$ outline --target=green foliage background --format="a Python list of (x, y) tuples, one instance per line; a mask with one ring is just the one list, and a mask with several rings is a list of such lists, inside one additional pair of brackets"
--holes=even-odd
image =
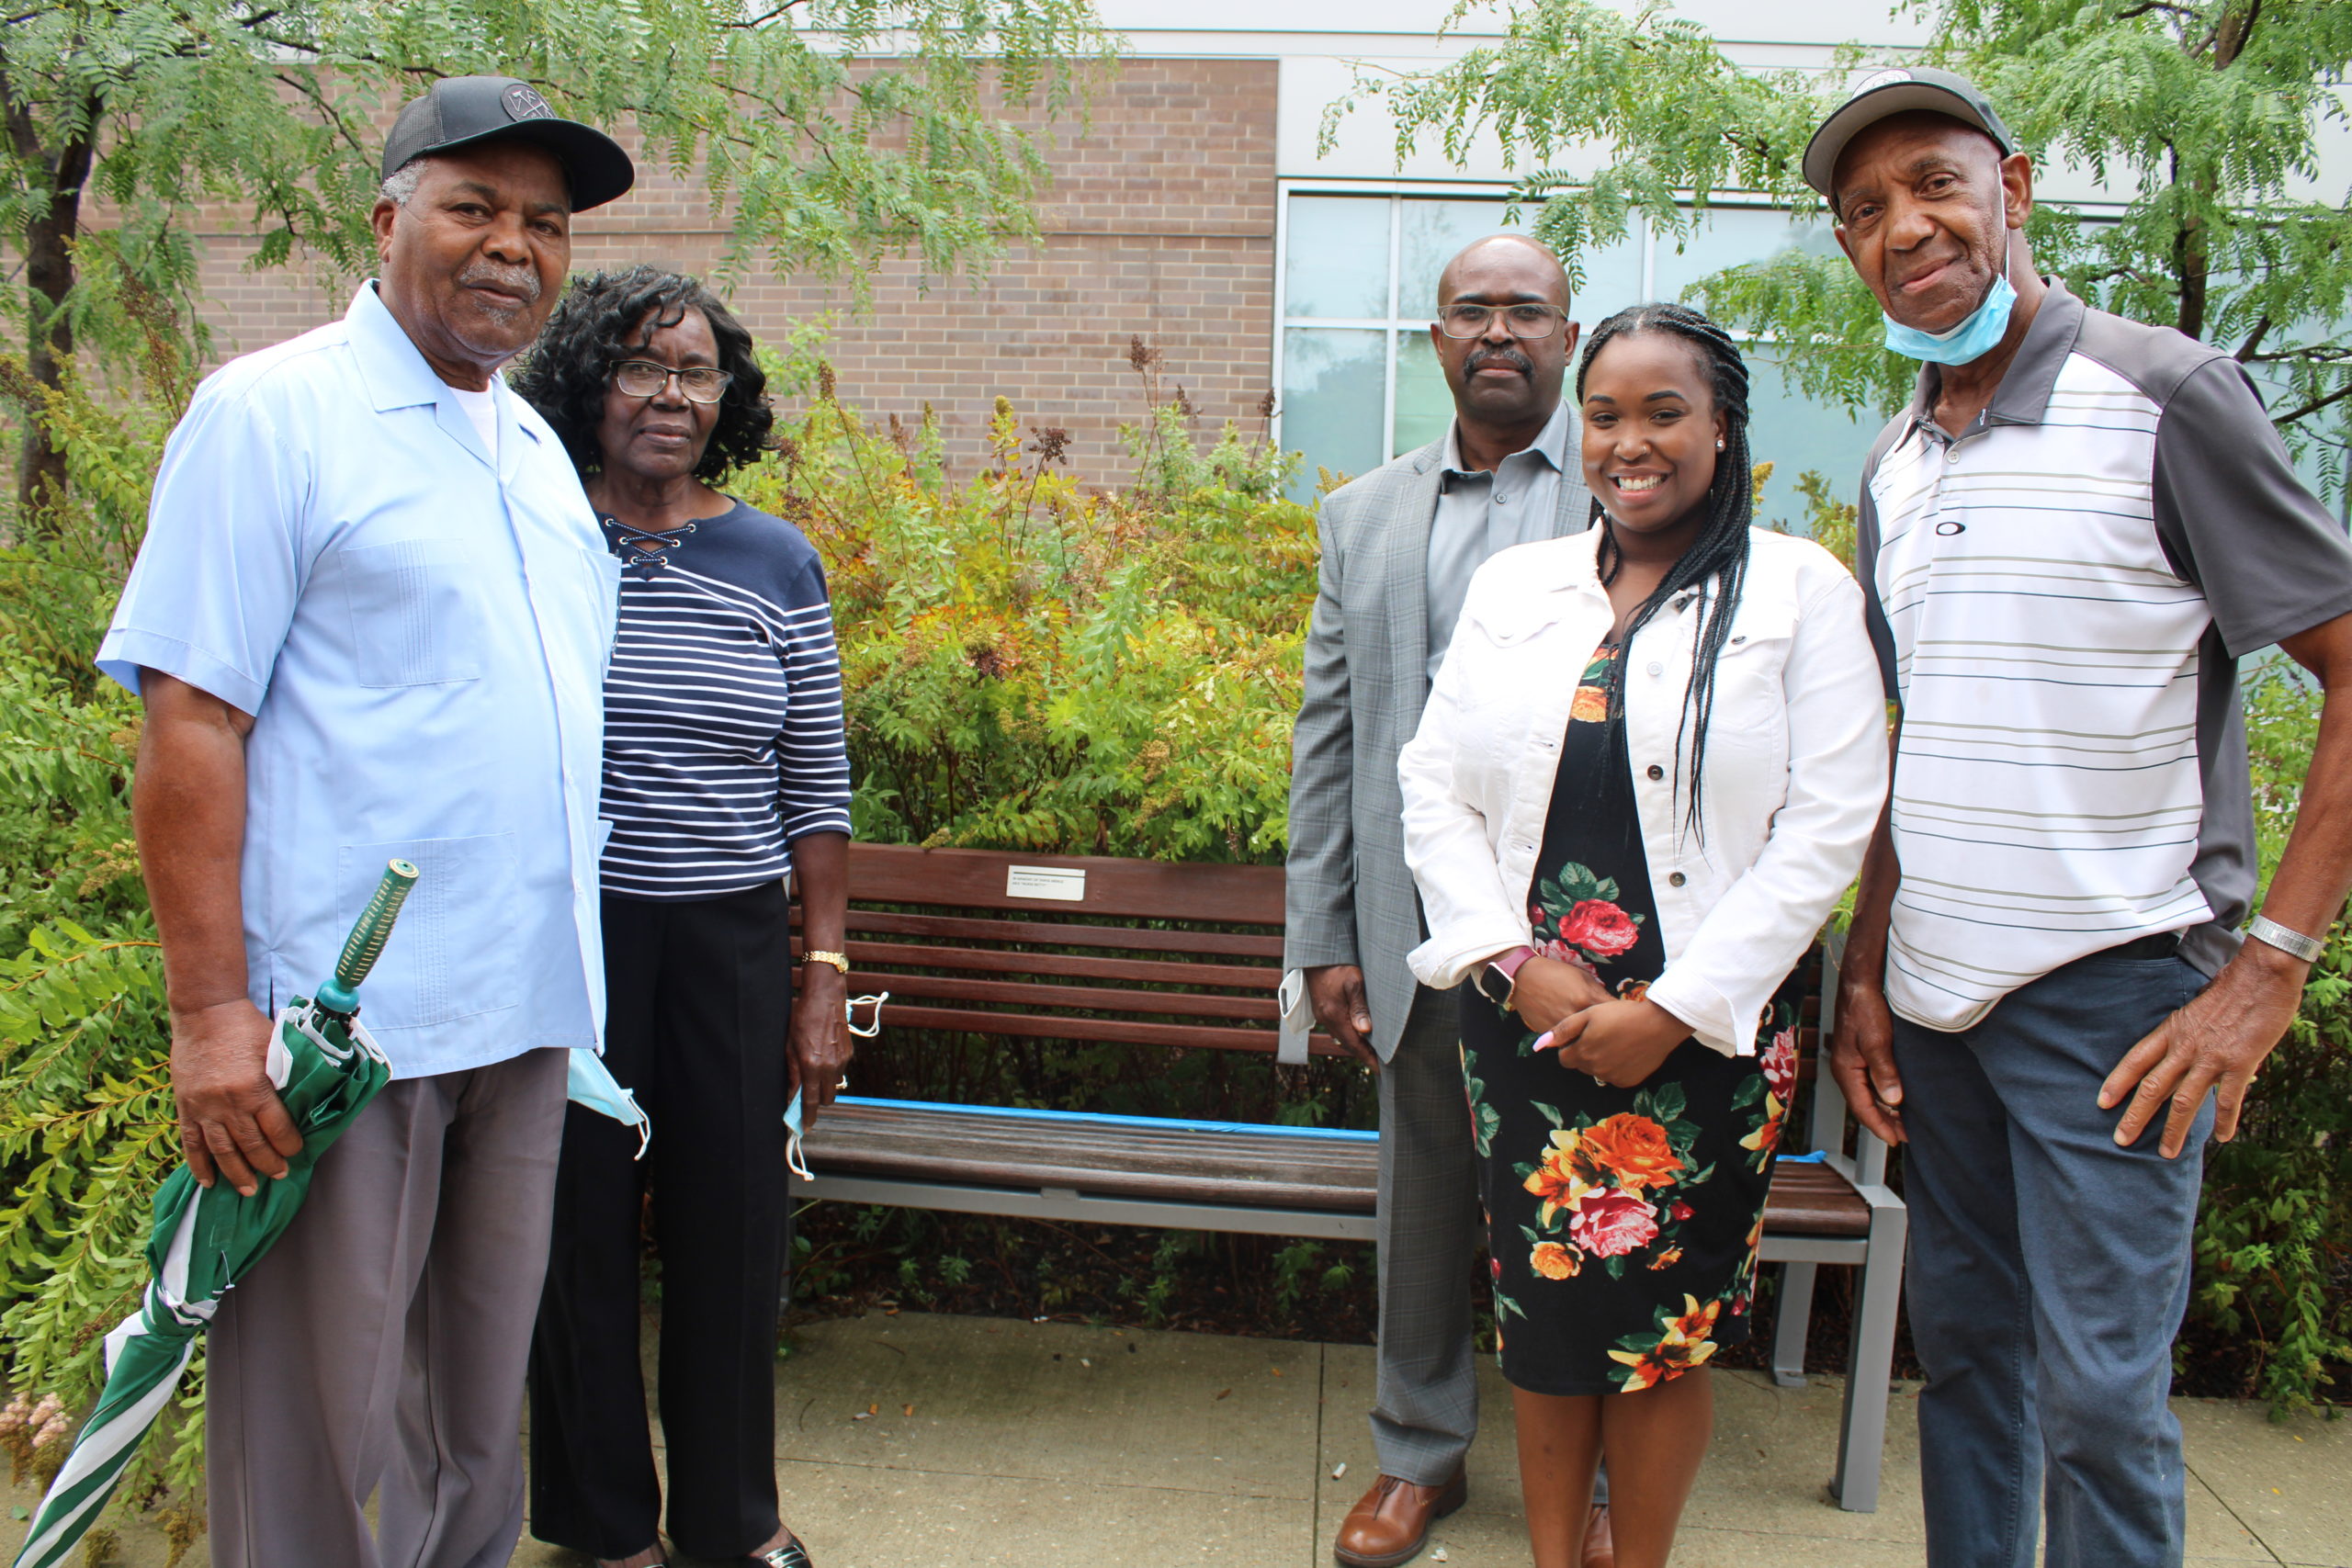
[[(1316, 552), (1313, 511), (1281, 498), (1288, 460), (1231, 430), (1203, 453), (1178, 409), (1152, 406), (1150, 350), (1136, 345), (1150, 413), (1128, 434), (1137, 478), (1125, 488), (1090, 489), (1060, 462), (1063, 434), (999, 403), (990, 463), (962, 480), (946, 475), (933, 423), (876, 424), (834, 399), (823, 366), (805, 351), (776, 362), (780, 382), (805, 391), (775, 455), (732, 487), (751, 502), (802, 521), (827, 560), (842, 637), (860, 833), (877, 840), (1188, 859), (1278, 862), (1283, 850), (1288, 747)], [(159, 964), (127, 818), (139, 708), (88, 663), (142, 527), (149, 476), (188, 389), (175, 334), (158, 321), (136, 396), (95, 400), (74, 377), (51, 393), (0, 359), (0, 387), (36, 410), (73, 464), (72, 501), (53, 536), (0, 553), (0, 1335), (10, 1389), (85, 1402), (100, 1381), (100, 1336), (134, 1304), (150, 1196), (175, 1161)], [(2215, 1151), (2199, 1245), (2197, 1317), (2245, 1347), (2245, 1386), (2287, 1409), (2323, 1393), (2326, 1361), (2346, 1357), (2346, 1241), (2352, 1233), (2352, 952), (2339, 925), (2293, 1035), (2263, 1077), (2241, 1141)], [(1125, 1048), (1021, 1050), (947, 1035), (893, 1050), (873, 1065), (866, 1092), (1364, 1125), (1373, 1111), (1362, 1075), (1333, 1063), (1274, 1069), (1204, 1051), (1157, 1061)], [(2316, 696), (2300, 681), (2271, 673), (2248, 694), (2266, 863), (2283, 843), (2315, 728)], [(131, 1489), (183, 1545), (198, 1532), (201, 1363)], [(1825, 538), (1849, 522), (1816, 480), (1797, 486)], [(54, 1462), (0, 1425), (19, 1462)]]

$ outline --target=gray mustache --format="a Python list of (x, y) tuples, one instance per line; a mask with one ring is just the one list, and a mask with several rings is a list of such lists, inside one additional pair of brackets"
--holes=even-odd
[(478, 264), (469, 265), (458, 275), (457, 281), (462, 286), (487, 285), (521, 296), (528, 302), (536, 303), (542, 292), (542, 287), (536, 274), (527, 269), (508, 269), (486, 265)]

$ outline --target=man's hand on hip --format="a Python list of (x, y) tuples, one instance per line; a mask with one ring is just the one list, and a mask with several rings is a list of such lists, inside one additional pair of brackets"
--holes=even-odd
[(171, 1074), (185, 1156), (197, 1181), (207, 1189), (222, 1177), (241, 1194), (253, 1196), (262, 1177), (283, 1178), (288, 1158), (300, 1150), (304, 1143), (266, 1075), (266, 1053), (273, 1023), (245, 999), (237, 999), (172, 1015)]
[(1317, 1023), (1352, 1057), (1376, 1072), (1381, 1063), (1371, 1041), (1372, 1022), (1361, 967), (1346, 964), (1305, 968), (1304, 973), (1310, 1005)]
[(2136, 1044), (2105, 1080), (2098, 1096), (2099, 1108), (2107, 1111), (2130, 1099), (2114, 1135), (2118, 1145), (2132, 1146), (2159, 1112), (2168, 1107), (2159, 1147), (2165, 1159), (2178, 1157), (2209, 1091), (2218, 1099), (2213, 1137), (2222, 1143), (2233, 1139), (2245, 1094), (2259, 1067), (2287, 1032), (2299, 1006), (2310, 965), (2261, 942), (2249, 940), (2213, 981)]

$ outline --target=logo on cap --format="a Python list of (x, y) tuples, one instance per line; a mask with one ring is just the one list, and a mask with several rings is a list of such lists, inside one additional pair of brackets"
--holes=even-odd
[(505, 90), (501, 100), (510, 119), (517, 121), (554, 118), (553, 111), (541, 95), (527, 85), (517, 84)]
[(1873, 73), (1859, 84), (1855, 90), (1857, 95), (1869, 92), (1878, 88), (1915, 81), (1914, 75), (1906, 70), (1892, 69)]

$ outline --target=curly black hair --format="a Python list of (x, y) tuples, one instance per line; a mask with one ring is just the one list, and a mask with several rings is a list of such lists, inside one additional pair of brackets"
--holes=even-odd
[(677, 324), (688, 308), (703, 312), (716, 339), (718, 367), (733, 378), (720, 402), (709, 442), (693, 475), (707, 482), (718, 480), (735, 468), (755, 461), (770, 446), (774, 416), (750, 333), (713, 293), (695, 278), (643, 265), (582, 276), (571, 285), (526, 362), (511, 379), (512, 389), (534, 406), (556, 431), (582, 478), (601, 471), (603, 456), (596, 441), (613, 365), (639, 354), (654, 331)]

